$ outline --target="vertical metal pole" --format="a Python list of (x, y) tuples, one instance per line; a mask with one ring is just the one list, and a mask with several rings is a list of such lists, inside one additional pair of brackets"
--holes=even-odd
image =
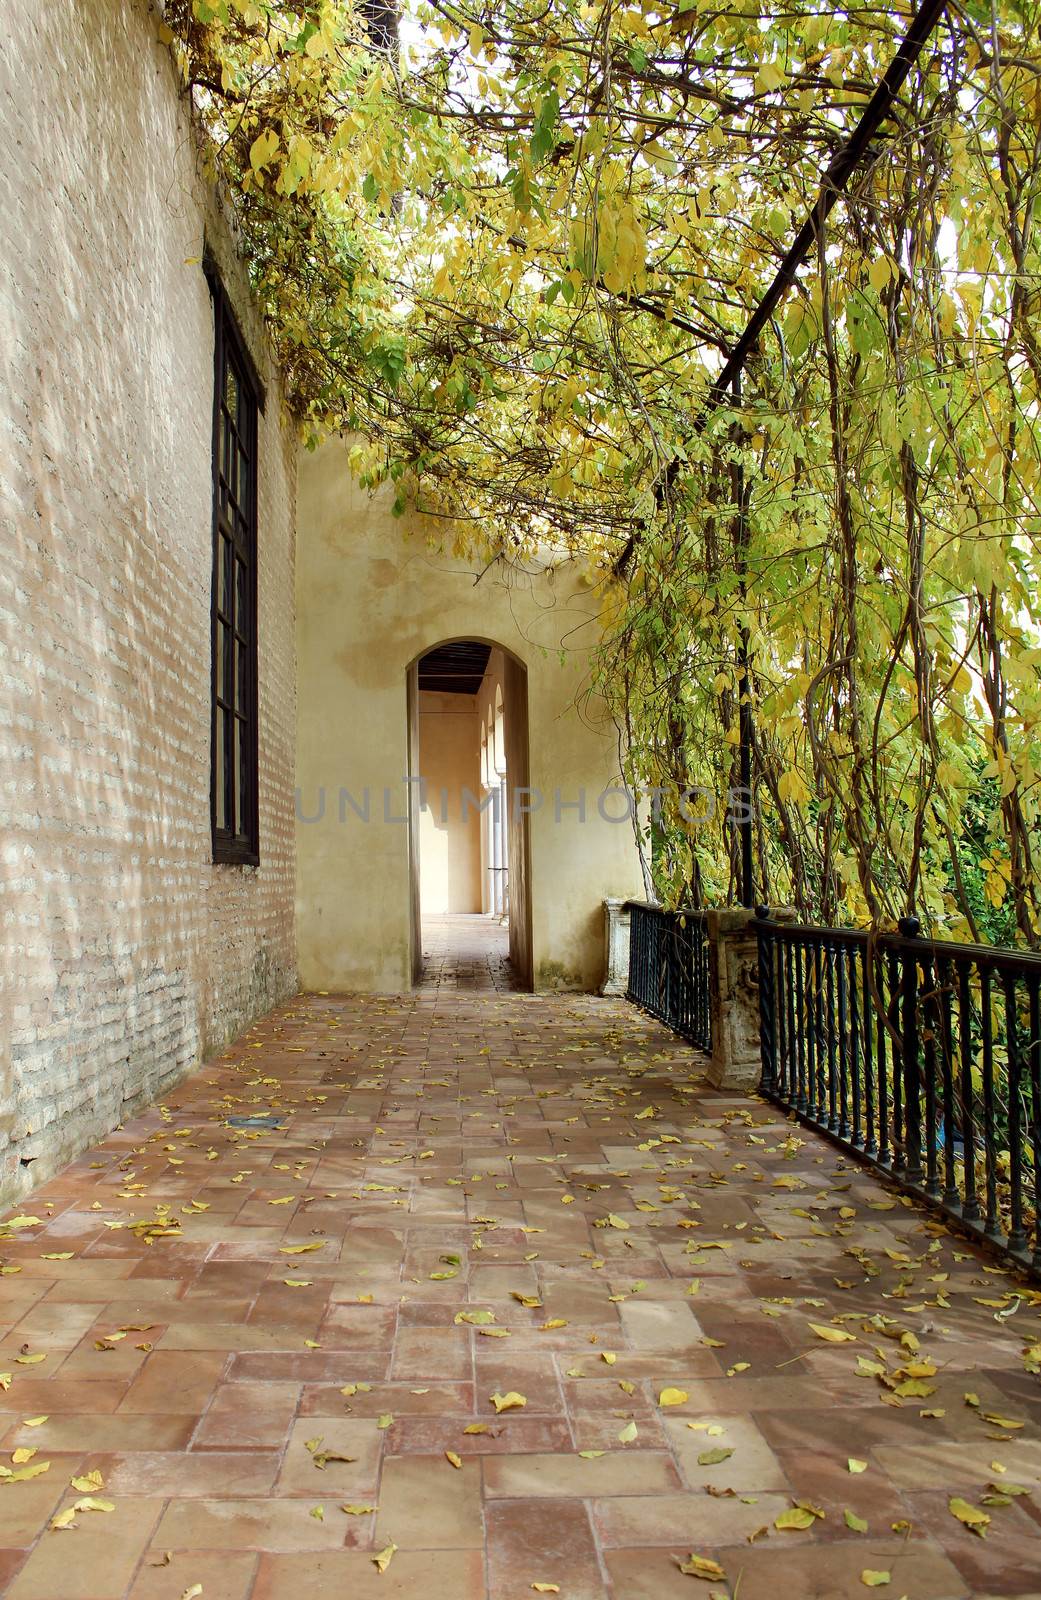
[[(752, 775), (751, 770), (753, 730), (749, 665), (749, 635), (747, 626), (742, 622), (738, 647), (739, 687), (739, 744), (740, 808), (738, 826), (740, 853), (740, 902), (744, 908), (754, 907), (753, 859)], [(736, 510), (735, 531), (735, 558), (739, 579), (739, 592), (742, 603), (746, 600), (745, 557), (748, 534), (748, 501), (743, 462), (734, 465), (733, 478)], [(732, 392), (735, 407), (740, 410), (742, 398), (741, 375), (739, 370), (733, 377)]]
[[(776, 968), (775, 945), (768, 931), (760, 927), (757, 931), (758, 955), (758, 983), (760, 1019), (761, 1080), (760, 1089), (765, 1096), (776, 1092), (777, 1079), (775, 1047), (775, 976)], [(758, 908), (759, 921), (764, 922), (769, 918), (769, 908), (763, 905)]]

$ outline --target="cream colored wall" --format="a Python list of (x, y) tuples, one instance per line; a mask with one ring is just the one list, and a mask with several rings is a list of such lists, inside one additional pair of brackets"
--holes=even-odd
[[(298, 779), (302, 820), (298, 824), (298, 953), (302, 985), (313, 988), (400, 991), (409, 987), (409, 860), (404, 778), (407, 768), (406, 671), (413, 658), (447, 639), (485, 638), (513, 652), (527, 668), (531, 781), (546, 797), (529, 821), (532, 958), (535, 987), (597, 987), (603, 969), (602, 897), (639, 893), (640, 878), (631, 825), (605, 823), (597, 813), (597, 796), (616, 779), (614, 728), (597, 724), (595, 705), (576, 711), (596, 633), (597, 598), (570, 570), (522, 575), (495, 565), (476, 581), (482, 568), (435, 553), (420, 537), (405, 539), (388, 494), (370, 498), (350, 480), (344, 444), (334, 440), (300, 462), (297, 591), (298, 639)], [(587, 789), (587, 821), (566, 810), (554, 820), (554, 789), (559, 785), (566, 801)], [(343, 787), (363, 809), (368, 788), (369, 821), (365, 823), (337, 798)]]
[(482, 911), (480, 814), (475, 805), (467, 805), (464, 817), (464, 790), (480, 802), (480, 725), (474, 695), (421, 691), (419, 695), (419, 773), (427, 786), (426, 807), (420, 811), (419, 828), (420, 897), (422, 914), (478, 912)]

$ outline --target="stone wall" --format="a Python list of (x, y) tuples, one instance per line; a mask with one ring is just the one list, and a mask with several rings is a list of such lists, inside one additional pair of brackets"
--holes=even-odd
[[(295, 678), (293, 590), (295, 443), (281, 416), (279, 388), (226, 226), (199, 174), (196, 144), (167, 51), (145, 0), (5, 0), (0, 58), (0, 526), (0, 1196), (13, 1196), (176, 1082), (202, 1056), (295, 987), (293, 787)], [(260, 868), (214, 866), (209, 845), (212, 307), (202, 267), (204, 239), (216, 257), (267, 392), (259, 439)]]

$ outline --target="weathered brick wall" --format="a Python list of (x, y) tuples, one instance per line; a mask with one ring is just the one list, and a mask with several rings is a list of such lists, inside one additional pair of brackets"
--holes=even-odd
[[(196, 144), (168, 55), (144, 0), (5, 0), (0, 41), (0, 595), (0, 1196), (12, 1196), (170, 1086), (207, 1052), (295, 987), (293, 813), (295, 443), (281, 416), (278, 386), (227, 230), (198, 171)], [(212, 865), (209, 830), (212, 308), (201, 266), (204, 235), (217, 255), (268, 394), (261, 425), (259, 518), (261, 861), (259, 870)]]

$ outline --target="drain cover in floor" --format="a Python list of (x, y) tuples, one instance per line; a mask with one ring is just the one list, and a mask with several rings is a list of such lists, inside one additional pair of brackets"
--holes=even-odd
[(284, 1121), (284, 1117), (277, 1115), (264, 1115), (244, 1116), (240, 1115), (227, 1118), (227, 1125), (237, 1128), (265, 1128), (272, 1129), (281, 1127)]

